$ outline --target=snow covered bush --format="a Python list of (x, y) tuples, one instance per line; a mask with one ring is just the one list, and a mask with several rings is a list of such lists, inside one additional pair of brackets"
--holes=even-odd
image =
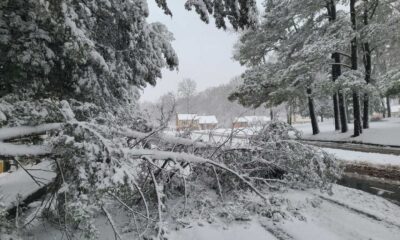
[(301, 135), (300, 132), (288, 124), (283, 122), (276, 121), (269, 124), (251, 139), (251, 145), (256, 146), (261, 149), (260, 156), (277, 166), (283, 173), (281, 177), (285, 181), (291, 186), (297, 188), (305, 188), (314, 187), (330, 191), (332, 182), (341, 177), (342, 170), (335, 158), (331, 155), (316, 147), (302, 143), (297, 140)]

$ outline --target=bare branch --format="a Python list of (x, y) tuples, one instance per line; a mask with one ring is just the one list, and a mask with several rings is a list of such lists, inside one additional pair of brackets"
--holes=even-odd
[(169, 159), (175, 159), (176, 161), (191, 162), (191, 163), (206, 164), (218, 167), (234, 175), (242, 181), (253, 191), (263, 199), (268, 200), (263, 194), (248, 181), (241, 175), (235, 171), (234, 171), (222, 164), (213, 161), (208, 159), (185, 153), (179, 153), (159, 151), (155, 150), (140, 149), (136, 149), (131, 151), (133, 155), (137, 156), (138, 155), (146, 155), (150, 156), (154, 159), (162, 160)]
[(101, 207), (102, 210), (105, 214), (113, 230), (115, 235), (115, 239), (119, 239), (122, 240), (122, 238), (120, 234), (119, 234), (117, 230), (114, 222), (111, 216), (108, 211), (104, 208), (104, 206)]
[(42, 186), (38, 180), (37, 181), (36, 177), (31, 174), (17, 159), (14, 159), (23, 170), (29, 175), (36, 184), (40, 187)]
[(351, 58), (351, 55), (343, 52), (334, 52), (346, 57)]
[(158, 207), (159, 224), (158, 228), (157, 239), (160, 239), (161, 232), (162, 220), (161, 198), (160, 199), (159, 188), (156, 179), (152, 170), (149, 167), (149, 172), (150, 172), (155, 189), (156, 197), (157, 197)]

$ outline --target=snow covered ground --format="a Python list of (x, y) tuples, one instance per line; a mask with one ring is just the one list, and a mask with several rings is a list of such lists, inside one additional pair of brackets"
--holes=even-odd
[[(312, 135), (312, 129), (310, 123), (294, 124), (294, 127), (303, 133), (302, 138), (314, 140), (325, 140), (342, 141), (366, 143), (385, 145), (391, 145), (400, 146), (400, 118), (388, 118), (381, 121), (374, 122), (370, 122), (370, 129), (364, 129), (361, 136), (354, 138), (350, 136), (353, 134), (353, 124), (348, 124), (350, 130), (346, 133), (342, 133), (334, 130), (334, 125), (332, 119), (326, 121), (319, 124), (320, 133), (317, 135)], [(199, 138), (205, 141), (209, 141), (211, 135), (216, 142), (224, 141), (223, 140), (232, 133), (232, 129), (225, 129), (221, 128), (210, 131), (193, 131), (194, 138)], [(249, 128), (247, 129), (234, 129), (234, 135), (243, 138), (249, 137), (254, 133), (261, 128)]]
[[(289, 200), (288, 206), (292, 209), (296, 209), (297, 215), (288, 217), (279, 221), (274, 221), (270, 218), (253, 216), (249, 221), (235, 221), (228, 224), (221, 220), (210, 224), (202, 220), (193, 221), (185, 227), (179, 229), (169, 228), (168, 240), (241, 240), (245, 239), (252, 240), (312, 240), (316, 239), (327, 240), (399, 240), (400, 232), (400, 207), (380, 197), (361, 191), (340, 186), (334, 184), (333, 195), (322, 193), (317, 190), (302, 191), (298, 190), (290, 190), (281, 195)], [(28, 239), (34, 240), (61, 239), (62, 233), (46, 224), (36, 224), (30, 228)], [(99, 219), (103, 227), (99, 228), (100, 232), (100, 240), (115, 239), (107, 220)]]
[(319, 124), (320, 134), (313, 136), (311, 127), (310, 123), (302, 124), (294, 124), (293, 126), (297, 129), (303, 132), (303, 138), (317, 140), (324, 140), (347, 141), (369, 143), (385, 145), (393, 145), (400, 146), (400, 118), (389, 118), (381, 121), (374, 122), (370, 122), (370, 129), (364, 129), (362, 135), (353, 139), (351, 136), (353, 133), (353, 124), (349, 124), (349, 131), (346, 133), (342, 133), (339, 131), (335, 131), (334, 128), (333, 121), (329, 120)]
[(399, 166), (400, 168), (400, 156), (387, 154), (371, 153), (362, 152), (345, 150), (328, 148), (323, 148), (323, 150), (336, 156), (336, 158), (344, 161), (354, 163), (354, 162), (359, 163), (366, 163), (376, 165), (386, 165)]

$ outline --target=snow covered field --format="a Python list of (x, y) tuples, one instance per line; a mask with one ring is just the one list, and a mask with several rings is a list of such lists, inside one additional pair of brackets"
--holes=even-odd
[(319, 123), (319, 127), (321, 132), (317, 135), (313, 136), (311, 127), (310, 123), (300, 124), (295, 124), (294, 127), (299, 130), (303, 132), (303, 138), (317, 140), (326, 140), (345, 141), (369, 143), (385, 145), (393, 145), (400, 146), (400, 118), (390, 118), (375, 122), (370, 122), (370, 129), (364, 129), (362, 135), (353, 139), (351, 136), (353, 133), (353, 124), (349, 124), (349, 131), (346, 133), (342, 133), (339, 131), (335, 131), (333, 123), (331, 120)]
[[(370, 129), (364, 129), (362, 135), (356, 138), (350, 137), (353, 133), (353, 124), (348, 124), (350, 130), (346, 133), (342, 133), (339, 131), (335, 131), (333, 123), (331, 119), (319, 124), (320, 133), (317, 135), (312, 135), (312, 131), (310, 123), (294, 124), (293, 127), (302, 132), (302, 137), (306, 139), (317, 140), (325, 140), (342, 141), (366, 143), (385, 145), (391, 145), (400, 146), (400, 118), (389, 118), (381, 121), (374, 122), (370, 122)], [(198, 138), (204, 141), (209, 141), (210, 137), (217, 142), (223, 141), (228, 136), (232, 133), (232, 129), (227, 129), (222, 128), (209, 131), (193, 131), (194, 138)], [(233, 131), (234, 135), (243, 138), (250, 137), (253, 133), (257, 132), (260, 128), (249, 128), (247, 129), (234, 129)]]

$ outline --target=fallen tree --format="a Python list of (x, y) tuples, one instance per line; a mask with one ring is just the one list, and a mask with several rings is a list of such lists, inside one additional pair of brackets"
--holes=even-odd
[[(332, 183), (341, 174), (341, 169), (331, 156), (318, 149), (291, 139), (292, 132), (298, 134), (294, 129), (284, 123), (274, 122), (252, 137), (248, 146), (237, 149), (230, 147), (225, 140), (222, 146), (210, 145), (176, 137), (168, 136), (151, 131), (144, 133), (127, 129), (122, 132), (107, 125), (73, 121), (65, 125), (47, 141), (52, 146), (53, 168), (57, 175), (46, 192), (41, 191), (43, 203), (39, 207), (40, 216), (45, 217), (47, 221), (57, 223), (59, 229), (73, 238), (75, 231), (89, 238), (95, 238), (101, 231), (93, 222), (101, 211), (117, 236), (132, 237), (154, 236), (158, 238), (167, 236), (168, 226), (182, 218), (186, 219), (201, 218), (206, 210), (208, 222), (222, 215), (227, 219), (236, 218), (232, 216), (246, 214), (234, 209), (241, 209), (248, 214), (261, 215), (273, 218), (280, 214), (287, 217), (285, 211), (279, 209), (270, 193), (287, 188), (318, 188), (329, 192)], [(207, 198), (218, 198), (222, 201), (218, 204), (201, 201), (200, 194)], [(225, 204), (234, 204), (236, 208), (227, 210)], [(24, 222), (24, 215), (21, 211), (18, 222)], [(111, 210), (124, 208), (124, 212)], [(253, 198), (249, 191), (260, 198)], [(173, 208), (170, 202), (176, 202)], [(121, 219), (130, 219), (127, 223)], [(152, 144), (144, 144), (145, 140)]]

